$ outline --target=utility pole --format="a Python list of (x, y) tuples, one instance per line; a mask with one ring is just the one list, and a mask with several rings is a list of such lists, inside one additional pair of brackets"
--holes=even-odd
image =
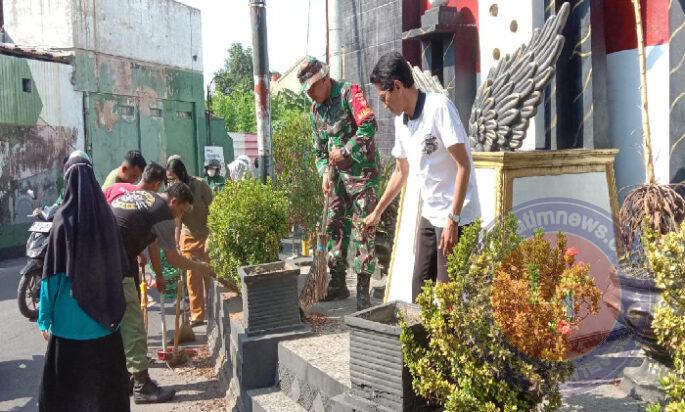
[(344, 78), (342, 59), (343, 61), (342, 23), (341, 0), (327, 0), (327, 55), (331, 78), (342, 79)]
[(254, 88), (256, 108), (256, 118), (258, 138), (259, 165), (262, 183), (266, 183), (267, 176), (273, 178), (272, 151), (270, 92), (270, 78), (268, 60), (266, 8), (266, 0), (249, 0), (251, 12), (251, 18), (253, 53)]

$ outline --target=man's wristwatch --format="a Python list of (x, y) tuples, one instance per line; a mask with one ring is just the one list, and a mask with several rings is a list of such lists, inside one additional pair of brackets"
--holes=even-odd
[(343, 146), (342, 148), (341, 146), (340, 152), (343, 157), (348, 157), (350, 154), (347, 148), (348, 147)]
[(449, 213), (448, 218), (452, 221), (458, 226), (460, 221), (460, 215), (451, 213)]

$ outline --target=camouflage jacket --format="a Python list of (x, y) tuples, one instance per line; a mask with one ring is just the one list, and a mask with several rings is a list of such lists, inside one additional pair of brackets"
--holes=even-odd
[(379, 176), (379, 156), (374, 138), (377, 127), (373, 111), (366, 100), (360, 86), (332, 80), (331, 95), (329, 99), (321, 104), (313, 103), (311, 114), (311, 124), (313, 132), (313, 139), (317, 170), (321, 176), (328, 166), (328, 153), (332, 150), (345, 147), (350, 156), (343, 162), (338, 164), (334, 171), (353, 192), (378, 184)]

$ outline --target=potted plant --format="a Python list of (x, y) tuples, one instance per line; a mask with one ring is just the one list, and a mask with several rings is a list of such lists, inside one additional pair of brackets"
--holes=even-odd
[(619, 213), (619, 226), (623, 250), (616, 276), (617, 283), (607, 296), (604, 302), (617, 314), (617, 319), (629, 329), (646, 352), (647, 358), (640, 370), (627, 369), (625, 373), (624, 388), (631, 392), (640, 391), (639, 382), (649, 382), (643, 387), (657, 387), (657, 377), (650, 373), (661, 365), (671, 366), (671, 356), (663, 346), (659, 345), (651, 326), (654, 318), (654, 309), (663, 291), (655, 282), (652, 270), (645, 256), (645, 235), (647, 230), (665, 234), (676, 230), (685, 216), (685, 200), (675, 189), (673, 185), (656, 183), (652, 155), (652, 145), (649, 118), (647, 93), (646, 64), (641, 13), (639, 0), (632, 0), (635, 18), (639, 59), (644, 163), (646, 174), (646, 183), (635, 187), (626, 197)]
[(238, 271), (238, 267), (277, 262), (281, 239), (288, 234), (288, 201), (283, 191), (274, 187), (272, 183), (262, 184), (253, 178), (244, 180), (227, 182), (224, 190), (216, 195), (210, 209), (208, 224), (211, 233), (209, 251), (212, 265), (219, 278), (239, 288), (241, 281)]
[(504, 410), (534, 410), (544, 404), (547, 411), (561, 406), (560, 384), (570, 377), (573, 367), (569, 359), (569, 335), (580, 323), (586, 314), (597, 312), (600, 294), (589, 272), (589, 266), (575, 260), (575, 251), (566, 247), (565, 237), (560, 233), (554, 246), (539, 232), (525, 241), (517, 235), (517, 219), (510, 214), (482, 234), (479, 222), (465, 229), (448, 262), (450, 282), (426, 285), (417, 300), (420, 310), (420, 318), (426, 332), (426, 345), (409, 328), (403, 328), (402, 337), (404, 360), (413, 378), (413, 386), (417, 394), (448, 411), (478, 410), (494, 412)]
[(287, 262), (280, 261), (271, 263), (240, 267), (238, 271), (240, 275), (243, 306), (243, 321), (247, 335), (285, 332), (303, 328), (298, 307), (298, 284), (297, 280), (300, 273), (300, 269)]
[(274, 101), (274, 109), (276, 113), (274, 124), (274, 138), (273, 151), (276, 180), (275, 186), (282, 190), (288, 200), (289, 208), (289, 223), (291, 227), (296, 226), (303, 231), (303, 240), (311, 240), (323, 207), (323, 196), (321, 186), (321, 180), (316, 169), (311, 137), (311, 128), (308, 117), (307, 110), (309, 101), (306, 97), (285, 93), (281, 93)]

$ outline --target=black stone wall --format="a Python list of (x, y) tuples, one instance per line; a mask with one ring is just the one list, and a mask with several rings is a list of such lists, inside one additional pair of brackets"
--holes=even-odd
[(393, 115), (382, 106), (373, 87), (369, 81), (370, 75), (379, 57), (390, 51), (402, 51), (402, 42), (401, 37), (403, 29), (402, 14), (402, 0), (341, 0), (343, 27), (343, 71), (345, 80), (362, 85), (368, 100), (375, 112), (379, 127), (376, 139), (381, 154), (385, 157), (389, 156), (394, 143)]

